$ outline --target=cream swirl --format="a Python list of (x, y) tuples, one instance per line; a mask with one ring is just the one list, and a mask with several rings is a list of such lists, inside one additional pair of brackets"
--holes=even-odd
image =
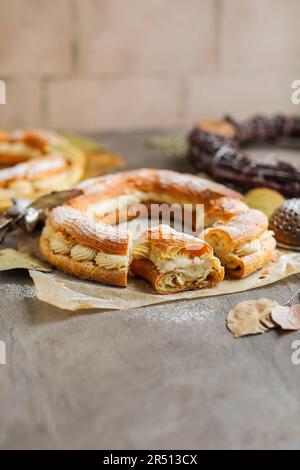
[(119, 269), (123, 267), (126, 267), (128, 263), (128, 257), (126, 256), (111, 254), (106, 253), (102, 252), (98, 252), (95, 258), (95, 261), (98, 266), (101, 267), (108, 269)]
[(188, 256), (184, 254), (177, 253), (171, 257), (166, 258), (162, 256), (160, 252), (156, 250), (152, 250), (150, 254), (149, 258), (153, 263), (159, 270), (161, 272), (166, 272), (176, 270), (177, 272), (180, 271), (190, 270), (191, 272), (196, 270), (197, 272), (200, 268), (200, 272), (203, 268), (203, 264), (207, 258), (205, 255), (201, 257), (197, 256), (193, 257)]
[(146, 258), (149, 256), (150, 248), (149, 243), (145, 242), (146, 243), (141, 243), (135, 246), (133, 251), (132, 255), (134, 259), (141, 259)]
[(53, 234), (50, 239), (50, 247), (53, 252), (57, 254), (64, 255), (69, 254), (74, 244), (72, 241), (64, 239), (61, 235), (61, 237), (54, 234)]
[(72, 258), (76, 261), (83, 262), (91, 261), (95, 258), (96, 254), (97, 253), (95, 249), (85, 246), (78, 244), (76, 244), (72, 249), (70, 254)]
[(53, 233), (51, 228), (48, 223), (44, 227), (43, 231), (42, 234), (43, 232), (43, 237), (47, 239), (48, 241), (52, 235), (52, 233)]

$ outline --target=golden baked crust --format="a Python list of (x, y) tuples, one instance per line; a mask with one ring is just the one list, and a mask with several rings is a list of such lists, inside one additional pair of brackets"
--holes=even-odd
[(170, 275), (167, 273), (161, 273), (157, 270), (152, 262), (146, 259), (137, 260), (133, 259), (130, 266), (133, 273), (147, 280), (155, 289), (158, 293), (163, 295), (168, 294), (190, 290), (197, 290), (205, 288), (211, 288), (215, 286), (223, 280), (224, 276), (224, 267), (219, 270), (212, 271), (206, 279), (200, 284), (194, 281), (188, 285), (180, 286), (173, 288), (166, 289), (165, 284), (165, 277)]
[(262, 212), (255, 210), (250, 210), (233, 217), (226, 222), (219, 222), (212, 227), (205, 230), (204, 235), (205, 240), (213, 247), (215, 255), (220, 259), (226, 270), (229, 274), (237, 278), (241, 278), (245, 277), (261, 268), (265, 264), (271, 260), (276, 243), (272, 232), (268, 230), (268, 219)]
[(167, 170), (145, 169), (139, 169), (126, 172), (122, 172), (85, 181), (77, 186), (84, 191), (84, 195), (80, 196), (69, 204), (79, 209), (85, 211), (90, 204), (109, 198), (117, 197), (123, 194), (127, 194), (136, 192), (145, 193), (152, 201), (184, 204), (189, 203), (205, 204), (214, 199), (225, 196), (237, 199), (244, 199), (241, 194), (222, 185), (190, 174), (185, 174)]
[(32, 181), (48, 177), (58, 172), (66, 169), (68, 165), (65, 159), (59, 155), (53, 154), (52, 156), (42, 157), (38, 159), (31, 160), (31, 161), (16, 165), (0, 171), (0, 183), (3, 187), (7, 187), (11, 182), (19, 180), (28, 180)]
[(259, 237), (262, 233), (266, 231), (268, 227), (268, 218), (261, 212), (257, 210), (248, 210), (247, 212), (239, 214), (231, 218), (226, 222), (218, 222), (212, 227), (205, 230), (205, 240), (211, 240), (214, 236), (219, 235), (223, 237), (224, 241), (224, 252), (230, 252), (242, 245), (249, 242), (254, 239)]
[(274, 251), (276, 244), (276, 242), (271, 232), (268, 232), (265, 238), (262, 238), (261, 243), (261, 248), (254, 252), (247, 255), (243, 257), (239, 257), (236, 261), (236, 265), (232, 268), (226, 266), (226, 270), (232, 277), (239, 278), (244, 278), (255, 272), (259, 269), (266, 264), (271, 261)]
[(130, 237), (128, 233), (120, 230), (116, 227), (100, 222), (96, 222), (91, 218), (71, 207), (65, 206), (61, 206), (52, 210), (49, 216), (48, 222), (49, 222), (54, 231), (60, 231), (65, 232), (69, 235), (76, 241), (81, 244), (98, 250), (103, 250), (106, 252), (121, 255), (127, 255), (128, 251)]
[(249, 211), (249, 207), (242, 201), (236, 198), (228, 197), (219, 197), (221, 198), (213, 199), (208, 202), (205, 207), (205, 227), (209, 227), (218, 222), (223, 222), (228, 221), (232, 217), (238, 214), (243, 213)]

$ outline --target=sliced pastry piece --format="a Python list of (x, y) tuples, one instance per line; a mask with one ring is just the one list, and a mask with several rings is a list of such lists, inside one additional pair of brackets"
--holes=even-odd
[(205, 230), (204, 235), (204, 239), (213, 247), (214, 253), (221, 261), (222, 264), (230, 275), (236, 278), (243, 278), (258, 270), (265, 264), (271, 260), (276, 243), (272, 231), (268, 231), (268, 219), (262, 212), (255, 210), (250, 210), (246, 212), (236, 215), (226, 222), (218, 222), (212, 227)]
[(159, 294), (168, 294), (182, 291), (202, 289), (214, 286), (223, 280), (224, 274), (224, 270), (219, 261), (213, 254), (213, 251), (209, 244), (192, 236), (177, 232), (166, 225), (160, 225), (143, 233), (132, 252), (131, 271), (149, 281)]
[(128, 234), (120, 231), (116, 228), (102, 223), (94, 221), (78, 211), (70, 207), (61, 206), (52, 210), (40, 238), (40, 244), (41, 252), (48, 262), (65, 272), (84, 279), (88, 279), (123, 287), (127, 286), (127, 278), (129, 262), (129, 238)]

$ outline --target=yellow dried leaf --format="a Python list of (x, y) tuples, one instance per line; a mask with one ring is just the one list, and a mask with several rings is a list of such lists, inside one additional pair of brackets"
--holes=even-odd
[(300, 329), (300, 304), (294, 304), (290, 306), (280, 306), (273, 308), (271, 312), (271, 316), (274, 322), (279, 325), (282, 329), (287, 330), (296, 330)]
[(76, 134), (70, 133), (62, 132), (62, 135), (73, 145), (80, 148), (83, 152), (87, 153), (104, 152), (106, 151), (105, 147), (96, 140), (92, 138)]
[(229, 313), (227, 319), (227, 326), (236, 338), (247, 335), (254, 334), (263, 333), (268, 330), (277, 326), (273, 321), (270, 314), (272, 309), (278, 306), (278, 301), (262, 298), (255, 300), (248, 300), (238, 303)]
[(42, 264), (39, 260), (28, 255), (17, 251), (13, 249), (4, 249), (0, 251), (0, 271), (3, 271), (15, 269), (21, 269), (36, 270), (46, 272), (50, 272), (51, 270)]
[(249, 191), (245, 196), (244, 202), (251, 208), (259, 210), (269, 217), (271, 216), (275, 209), (281, 205), (285, 200), (283, 196), (278, 192), (274, 190), (267, 188), (257, 188)]

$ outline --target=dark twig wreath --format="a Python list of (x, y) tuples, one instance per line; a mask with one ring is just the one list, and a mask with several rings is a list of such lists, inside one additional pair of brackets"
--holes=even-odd
[(289, 197), (300, 197), (300, 170), (290, 163), (279, 161), (275, 164), (255, 161), (242, 147), (250, 143), (269, 142), (275, 142), (283, 138), (300, 138), (300, 116), (294, 117), (287, 117), (279, 115), (272, 117), (257, 116), (238, 124), (232, 117), (226, 117), (222, 125), (232, 131), (226, 136), (211, 131), (209, 127), (201, 124), (190, 133), (188, 140), (188, 158), (196, 171), (204, 171), (215, 179), (223, 182), (227, 182), (240, 188), (245, 189), (261, 186), (272, 188)]

